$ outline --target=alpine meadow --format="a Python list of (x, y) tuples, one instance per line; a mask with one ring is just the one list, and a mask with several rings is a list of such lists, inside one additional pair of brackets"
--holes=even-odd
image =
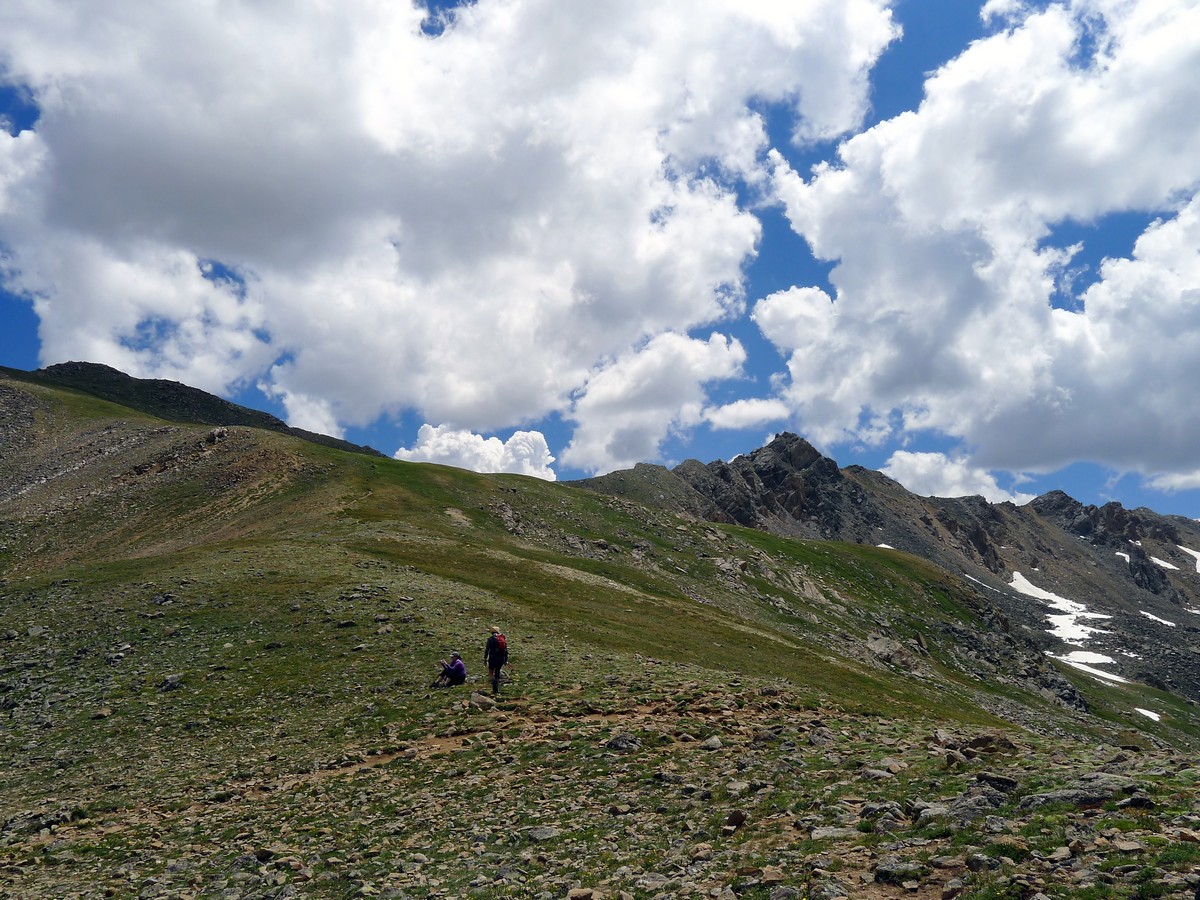
[[(838, 466), (792, 436), (730, 464), (650, 466), (574, 484), (405, 462), (309, 434), (176, 383), (133, 379), (99, 365), (0, 372), (0, 719), (0, 897), (787, 898), (1129, 898), (1194, 896), (1200, 867), (1195, 662), (1200, 579), (1179, 547), (1200, 550), (1197, 525), (1143, 511), (1085, 508), (1058, 494), (1026, 506), (918, 499), (881, 474)], [(1173, 634), (1098, 663), (1071, 657), (1084, 643), (1053, 632), (1056, 601), (1019, 589), (1032, 583), (1088, 606), (1094, 631), (1126, 615)], [(481, 653), (492, 624), (508, 634), (508, 678), (493, 697)], [(431, 689), (438, 661), (460, 650), (470, 673), (464, 687)]]

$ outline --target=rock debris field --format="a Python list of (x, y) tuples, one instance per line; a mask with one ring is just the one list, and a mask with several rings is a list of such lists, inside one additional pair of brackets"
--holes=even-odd
[[(260, 765), (215, 782), (203, 764), (165, 767), (149, 780), (130, 770), (121, 784), (82, 784), (5, 819), (0, 840), (0, 897), (355, 897), (714, 898), (1194, 897), (1200, 885), (1200, 815), (1195, 762), (1164, 751), (1094, 745), (989, 729), (954, 732), (933, 725), (853, 714), (799, 702), (785, 689), (738, 679), (722, 687), (686, 679), (680, 668), (645, 659), (636, 677), (608, 675), (595, 684), (564, 685), (559, 694), (516, 678), (496, 700), (473, 685), (441, 692), (402, 686), (372, 702), (423, 709), (420, 734), (402, 740), (394, 727), (335, 759), (313, 759), (303, 771), (267, 754)], [(187, 756), (187, 739), (160, 751)], [(162, 688), (163, 702), (186, 687)]]

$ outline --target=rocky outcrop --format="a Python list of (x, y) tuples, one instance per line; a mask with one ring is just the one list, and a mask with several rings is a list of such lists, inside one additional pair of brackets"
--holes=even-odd
[(857, 482), (847, 479), (834, 461), (824, 456), (806, 441), (793, 434), (784, 433), (763, 448), (728, 462), (718, 461), (705, 465), (693, 460), (686, 461), (672, 471), (706, 500), (704, 514), (710, 519), (759, 528), (787, 535), (823, 538), (837, 538), (849, 534), (866, 537), (874, 527), (882, 523), (883, 516)]
[(1123, 548), (1128, 544), (1135, 544), (1144, 538), (1178, 544), (1181, 539), (1178, 528), (1172, 521), (1149, 510), (1129, 511), (1117, 502), (1110, 502), (1099, 507), (1082, 504), (1057, 489), (1034, 499), (1029, 505), (1039, 516), (1054, 523), (1068, 533), (1085, 538), (1094, 544)]
[[(1200, 626), (1200, 589), (1196, 558), (1180, 548), (1200, 551), (1200, 523), (1143, 509), (1128, 510), (1116, 502), (1088, 507), (1059, 490), (1046, 493), (1021, 508), (1011, 503), (992, 504), (980, 496), (953, 498), (918, 497), (880, 473), (853, 466), (841, 468), (802, 438), (785, 432), (755, 452), (727, 461), (686, 461), (672, 470), (642, 466), (579, 483), (593, 490), (645, 501), (653, 496), (658, 505), (717, 522), (737, 524), (795, 538), (838, 540), (894, 548), (920, 557), (980, 585), (980, 600), (997, 610), (1016, 640), (1033, 640), (1044, 650), (1065, 653), (1071, 650), (1049, 632), (1046, 601), (1021, 594), (1012, 588), (1015, 572), (1039, 588), (1113, 620), (1095, 649), (1112, 657), (1116, 674), (1193, 696), (1200, 693), (1200, 654), (1194, 653)], [(1073, 706), (1080, 702), (1064, 679), (1038, 672), (1042, 691)]]

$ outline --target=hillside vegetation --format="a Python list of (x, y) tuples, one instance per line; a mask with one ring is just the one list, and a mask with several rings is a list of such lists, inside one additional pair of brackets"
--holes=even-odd
[[(1200, 860), (1194, 758), (1200, 735), (1195, 705), (1141, 684), (1109, 685), (1057, 668), (968, 585), (911, 555), (860, 545), (790, 539), (565, 485), (406, 463), (319, 445), (268, 429), (170, 421), (77, 390), (0, 376), (0, 807), (0, 897), (861, 897), (1191, 897)], [(512, 678), (493, 699), (480, 679), (482, 643), (493, 623), (509, 635)], [(472, 674), (466, 688), (431, 690), (436, 661), (460, 649)]]

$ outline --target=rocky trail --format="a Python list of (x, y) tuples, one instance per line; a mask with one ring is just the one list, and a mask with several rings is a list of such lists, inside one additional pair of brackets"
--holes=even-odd
[[(302, 896), (618, 898), (900, 898), (1104, 896), (1193, 896), (1200, 887), (1200, 817), (1195, 800), (1200, 771), (1162, 751), (1048, 744), (1032, 734), (968, 733), (799, 705), (781, 689), (738, 684), (724, 690), (692, 682), (667, 685), (659, 699), (631, 697), (618, 682), (598, 701), (571, 696), (488, 696), (474, 691), (437, 693), (447, 706), (428, 733), (396, 742), (388, 735), (303, 771), (272, 771), (269, 755), (261, 769), (226, 782), (191, 785), (187, 795), (109, 811), (67, 797), (39, 816), (16, 817), (4, 824), (0, 896), (249, 898)], [(1143, 893), (1111, 893), (1123, 885), (1144, 886)]]

